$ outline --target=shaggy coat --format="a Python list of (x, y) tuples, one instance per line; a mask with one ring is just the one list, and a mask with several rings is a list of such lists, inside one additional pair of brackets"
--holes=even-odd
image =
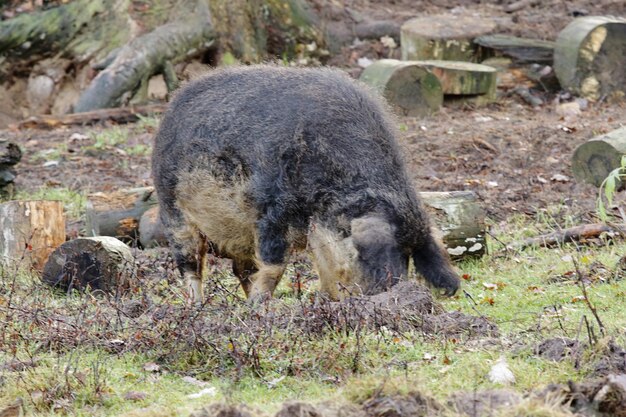
[(378, 293), (407, 275), (408, 260), (412, 257), (417, 271), (433, 285), (452, 295), (459, 288), (459, 279), (450, 264), (447, 255), (433, 237), (427, 217), (407, 176), (397, 143), (394, 122), (383, 102), (358, 83), (334, 69), (297, 69), (272, 66), (252, 66), (216, 70), (184, 87), (173, 100), (157, 134), (152, 162), (153, 176), (161, 208), (161, 217), (181, 272), (190, 280), (190, 289), (196, 301), (202, 298), (200, 282), (205, 253), (211, 247), (220, 255), (233, 259), (233, 269), (249, 298), (271, 294), (281, 277), (290, 250), (308, 248), (321, 281), (322, 290), (336, 299), (356, 291)]

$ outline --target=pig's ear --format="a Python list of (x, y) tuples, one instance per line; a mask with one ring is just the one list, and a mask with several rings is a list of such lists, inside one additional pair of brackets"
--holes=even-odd
[(448, 255), (442, 245), (439, 244), (432, 235), (424, 237), (419, 246), (413, 249), (412, 254), (416, 271), (435, 287), (443, 289), (446, 295), (454, 295), (460, 286), (460, 280), (457, 274), (454, 270), (450, 262)]

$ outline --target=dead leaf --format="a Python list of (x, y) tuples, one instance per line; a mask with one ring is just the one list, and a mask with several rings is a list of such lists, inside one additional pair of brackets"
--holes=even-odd
[(498, 289), (498, 285), (494, 283), (489, 283), (483, 282), (483, 287), (488, 290), (496, 290)]

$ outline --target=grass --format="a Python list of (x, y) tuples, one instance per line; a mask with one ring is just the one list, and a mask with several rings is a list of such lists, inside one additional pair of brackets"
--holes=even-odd
[(87, 199), (85, 194), (65, 187), (52, 187), (44, 186), (35, 191), (23, 192), (18, 192), (14, 199), (21, 200), (46, 200), (61, 201), (64, 206), (65, 213), (68, 218), (79, 218), (83, 216)]
[[(207, 335), (208, 345), (215, 344), (215, 352), (185, 344), (163, 347), (157, 339), (151, 347), (139, 347), (116, 353), (103, 347), (111, 339), (131, 340), (136, 329), (129, 325), (114, 332), (98, 322), (97, 315), (108, 315), (106, 307), (114, 301), (77, 294), (68, 297), (44, 288), (32, 276), (3, 271), (0, 287), (2, 362), (18, 358), (24, 360), (36, 359), (37, 365), (19, 372), (1, 371), (0, 376), (6, 382), (0, 393), (0, 403), (8, 404), (18, 397), (24, 399), (29, 414), (42, 416), (62, 412), (74, 415), (117, 415), (134, 410), (135, 415), (184, 415), (212, 401), (244, 402), (267, 413), (275, 412), (283, 401), (294, 398), (313, 401), (332, 399), (339, 401), (361, 402), (382, 389), (391, 392), (406, 392), (417, 389), (428, 393), (443, 403), (451, 392), (497, 388), (486, 378), (491, 366), (500, 356), (504, 356), (517, 379), (515, 390), (524, 393), (550, 383), (584, 380), (591, 368), (594, 350), (588, 350), (581, 367), (577, 369), (572, 360), (553, 362), (533, 355), (533, 347), (541, 340), (552, 337), (569, 337), (587, 341), (586, 331), (577, 330), (584, 315), (600, 333), (587, 305), (576, 298), (581, 295), (581, 288), (574, 282), (551, 282), (549, 278), (572, 271), (574, 258), (583, 270), (597, 261), (612, 269), (626, 249), (626, 243), (597, 247), (576, 247), (571, 245), (553, 249), (533, 249), (464, 262), (458, 266), (467, 276), (463, 288), (477, 304), (464, 295), (440, 300), (446, 309), (484, 316), (498, 324), (502, 336), (498, 338), (458, 339), (423, 335), (418, 332), (398, 334), (384, 329), (376, 331), (356, 330), (347, 333), (340, 329), (306, 337), (275, 330), (270, 339), (256, 340), (254, 334), (233, 335), (232, 344), (217, 335)], [(623, 345), (626, 322), (620, 302), (626, 295), (626, 279), (606, 283), (592, 280), (587, 287), (588, 294), (606, 328), (606, 333)], [(53, 313), (75, 318), (83, 314), (76, 322), (86, 329), (82, 334), (84, 342), (69, 346), (50, 344), (55, 325), (27, 324), (19, 320), (19, 310), (6, 309), (9, 296), (25, 310), (36, 308)], [(166, 305), (180, 306), (181, 283), (165, 277), (140, 290)], [(217, 388), (217, 395), (190, 399), (186, 397), (203, 389), (183, 380), (189, 374)], [(254, 365), (236, 357), (235, 350), (256, 349), (258, 363)], [(279, 292), (286, 303), (298, 304), (285, 279)], [(525, 234), (520, 219), (512, 219), (516, 236)], [(136, 400), (124, 399), (130, 391), (142, 392), (145, 398)], [(149, 362), (159, 362), (160, 370), (156, 373), (143, 368)], [(221, 271), (227, 286), (235, 287), (233, 277)], [(159, 334), (144, 330), (147, 340)], [(538, 416), (544, 406), (534, 405)], [(486, 284), (500, 284), (489, 290)], [(231, 304), (242, 303), (229, 298)]]

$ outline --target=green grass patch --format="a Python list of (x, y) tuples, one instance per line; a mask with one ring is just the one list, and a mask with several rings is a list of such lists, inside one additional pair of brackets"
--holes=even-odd
[[(118, 298), (76, 293), (68, 295), (44, 287), (35, 276), (0, 269), (0, 364), (12, 363), (16, 358), (29, 365), (17, 370), (4, 366), (0, 374), (4, 384), (0, 394), (0, 405), (22, 398), (28, 415), (50, 415), (61, 413), (79, 416), (150, 415), (186, 415), (212, 402), (244, 403), (271, 414), (289, 399), (362, 403), (376, 393), (426, 392), (442, 403), (454, 392), (501, 388), (488, 380), (488, 373), (497, 360), (504, 357), (517, 380), (512, 389), (524, 394), (549, 384), (582, 381), (592, 375), (596, 362), (606, 354), (609, 339), (626, 346), (623, 304), (626, 297), (626, 279), (617, 264), (626, 251), (626, 242), (591, 246), (566, 245), (553, 249), (537, 248), (499, 253), (501, 245), (491, 238), (489, 256), (456, 265), (464, 276), (463, 291), (453, 298), (437, 298), (446, 310), (487, 318), (499, 326), (499, 337), (462, 335), (425, 334), (418, 330), (398, 331), (389, 325), (373, 328), (336, 322), (333, 327), (298, 324), (299, 316), (290, 314), (302, 307), (317, 309), (311, 301), (317, 284), (307, 285), (299, 299), (294, 293), (290, 280), (306, 266), (290, 266), (276, 294), (283, 307), (263, 313), (250, 309), (241, 301), (243, 296), (226, 264), (205, 285), (212, 300), (200, 311), (186, 307), (182, 295), (184, 286), (161, 251), (143, 257), (141, 287), (134, 293)], [(581, 357), (556, 362), (537, 355), (534, 348), (544, 340), (556, 337), (578, 339), (583, 345)], [(533, 220), (517, 217), (495, 228), (500, 242), (509, 243), (552, 227), (545, 217)], [(529, 402), (505, 415), (552, 415), (559, 410)], [(141, 303), (144, 313), (131, 318), (126, 314), (128, 303)], [(63, 190), (65, 200), (80, 206), (81, 198)], [(604, 326), (604, 338), (588, 302), (594, 307)], [(192, 397), (208, 387), (215, 387), (215, 394)], [(581, 278), (588, 298), (583, 298)]]

